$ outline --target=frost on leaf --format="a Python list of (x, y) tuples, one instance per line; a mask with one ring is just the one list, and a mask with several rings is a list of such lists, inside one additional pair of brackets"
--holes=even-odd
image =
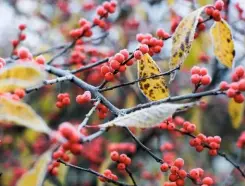
[(192, 103), (181, 104), (163, 103), (158, 105), (154, 105), (150, 107), (139, 110), (123, 116), (121, 116), (111, 121), (101, 125), (99, 125), (99, 127), (104, 128), (114, 126), (127, 127), (148, 128), (156, 126), (158, 124), (176, 112), (177, 109), (181, 109), (189, 107), (191, 107), (197, 104), (196, 102), (192, 102)]

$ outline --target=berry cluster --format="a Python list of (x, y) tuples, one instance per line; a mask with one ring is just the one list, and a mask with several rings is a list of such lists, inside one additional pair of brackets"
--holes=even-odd
[(85, 91), (83, 94), (79, 95), (76, 96), (76, 102), (79, 104), (89, 103), (91, 100), (91, 92), (89, 91)]
[(245, 146), (245, 130), (244, 133), (243, 131), (238, 139), (237, 144), (236, 144), (238, 148), (244, 148)]
[(160, 124), (159, 126), (161, 130), (162, 129), (172, 131), (176, 129), (176, 126), (174, 122), (173, 121), (172, 117), (169, 117), (161, 123)]
[(57, 99), (56, 106), (58, 108), (62, 108), (69, 105), (70, 103), (70, 95), (67, 93), (61, 93), (57, 95)]
[(100, 175), (99, 179), (101, 182), (105, 182), (108, 180), (106, 178), (112, 179), (110, 180), (118, 181), (118, 177), (114, 174), (110, 171), (112, 170), (106, 169), (103, 174), (105, 177), (107, 178), (102, 177)]
[(16, 49), (20, 43), (26, 39), (26, 35), (22, 32), (26, 29), (26, 25), (24, 24), (20, 24), (18, 27), (19, 30), (18, 39), (12, 40), (11, 42), (13, 47), (13, 51), (12, 53), (13, 55), (17, 55), (17, 51)]
[(116, 151), (112, 151), (114, 152), (111, 152), (110, 156), (112, 161), (114, 161), (118, 163), (117, 165), (117, 169), (121, 171), (124, 171), (128, 165), (129, 166), (131, 163), (131, 158), (130, 158), (125, 154), (120, 154)]
[(196, 31), (194, 37), (195, 39), (199, 36), (200, 32), (204, 31), (206, 28), (206, 26), (202, 17), (199, 17)]
[(222, 17), (221, 16), (220, 10), (221, 12), (224, 8), (224, 2), (221, 0), (219, 0), (215, 2), (214, 6), (210, 6), (205, 9), (205, 13), (214, 19), (214, 21), (221, 21)]
[(2, 69), (6, 64), (6, 63), (5, 59), (1, 58), (0, 59), (0, 69)]
[(24, 97), (26, 94), (25, 90), (20, 88), (17, 89), (13, 92), (15, 93), (2, 93), (1, 92), (0, 97), (3, 97), (8, 98), (13, 100), (18, 101), (23, 98), (24, 98)]
[(214, 182), (212, 178), (210, 177), (204, 177), (203, 179), (204, 174), (204, 170), (200, 168), (196, 168), (189, 171), (189, 173), (190, 177), (197, 181), (197, 182), (201, 182), (201, 186), (210, 186), (214, 184)]
[(66, 162), (70, 160), (69, 156), (65, 153), (68, 151), (75, 155), (79, 155), (82, 153), (83, 147), (79, 142), (80, 136), (80, 135), (74, 126), (67, 122), (65, 122), (61, 124), (58, 129), (59, 135), (60, 135), (68, 141), (64, 143), (54, 152), (52, 158), (56, 161), (54, 161), (50, 164), (48, 168), (49, 172), (53, 175), (57, 175), (58, 171), (57, 167), (59, 167), (60, 163), (55, 160), (61, 159)]
[(96, 110), (97, 108), (97, 113), (100, 119), (102, 119), (106, 118), (107, 115), (109, 110), (108, 109), (106, 106), (100, 103), (97, 107)]
[(237, 67), (236, 67), (234, 72), (232, 74), (232, 83), (230, 83), (230, 84), (225, 81), (222, 81), (219, 86), (221, 91), (226, 91), (226, 95), (230, 98), (233, 98), (237, 103), (241, 103), (244, 102), (244, 97), (242, 93), (242, 91), (245, 91), (245, 71), (244, 67), (240, 66), (239, 66)]
[[(129, 56), (129, 52), (125, 49), (122, 50), (114, 55), (114, 56), (110, 58), (108, 64), (104, 64), (101, 68), (101, 74), (104, 76), (105, 80), (109, 81), (113, 81), (115, 77), (115, 73), (116, 71), (123, 72), (126, 70), (126, 65), (129, 66), (131, 66), (133, 63), (134, 62), (133, 59), (129, 60), (128, 60)], [(125, 64), (126, 59), (127, 61)]]
[(69, 33), (72, 38), (77, 39), (83, 36), (87, 37), (91, 37), (93, 33), (92, 32), (91, 28), (92, 24), (88, 21), (85, 19), (83, 18), (79, 20), (79, 26), (81, 27), (71, 30), (70, 33)]
[(152, 56), (156, 53), (160, 53), (162, 48), (164, 45), (164, 43), (162, 39), (158, 39), (154, 37), (150, 34), (141, 34), (141, 33), (136, 35), (136, 39), (139, 43), (140, 42), (139, 50), (136, 50), (134, 53), (134, 58), (138, 60), (141, 59), (142, 55), (146, 53), (150, 53), (148, 54)]
[(136, 145), (133, 143), (126, 142), (122, 143), (111, 143), (108, 145), (108, 149), (110, 152), (115, 151), (122, 151), (126, 152), (124, 151), (131, 153), (135, 153), (136, 151)]
[(95, 17), (93, 20), (94, 25), (98, 25), (101, 29), (107, 29), (109, 25), (103, 20), (100, 18), (107, 18), (109, 14), (110, 14), (114, 13), (117, 5), (117, 2), (112, 0), (113, 1), (107, 2), (109, 1), (104, 2), (102, 5), (97, 8), (96, 12), (98, 16), (99, 17)]
[(191, 74), (191, 81), (195, 86), (206, 85), (207, 85), (211, 83), (211, 78), (208, 74), (208, 72), (206, 68), (201, 68), (197, 66), (193, 66), (195, 67), (192, 67), (191, 72), (192, 76)]

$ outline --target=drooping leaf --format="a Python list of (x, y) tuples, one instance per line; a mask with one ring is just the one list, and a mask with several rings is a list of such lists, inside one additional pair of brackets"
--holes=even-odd
[(26, 62), (22, 63), (17, 63), (9, 65), (1, 70), (0, 71), (0, 93), (13, 91), (17, 88), (26, 88), (34, 86), (38, 84), (42, 83), (46, 76), (46, 72), (37, 64), (30, 62)]
[(16, 185), (17, 186), (25, 186), (29, 185), (34, 186), (42, 186), (43, 180), (44, 180), (48, 165), (51, 160), (52, 150), (49, 150), (40, 157), (35, 164), (33, 168), (24, 174), (19, 180)]
[[(159, 100), (165, 98), (169, 96), (169, 91), (166, 84), (165, 80), (163, 76), (159, 76), (159, 77), (152, 78), (143, 80), (138, 83), (140, 88), (142, 92), (149, 100), (154, 101)], [(144, 78), (149, 77), (153, 75), (157, 75), (161, 73), (161, 72), (155, 61), (153, 60), (149, 54), (144, 54), (141, 59), (142, 60), (138, 60), (138, 78)]]
[(221, 21), (217, 22), (214, 23), (210, 31), (212, 37), (214, 48), (214, 53), (220, 62), (221, 63), (227, 67), (230, 68), (232, 67), (234, 56), (235, 58), (234, 42), (232, 36), (231, 30), (228, 24), (225, 20), (222, 19)]
[(238, 103), (233, 100), (235, 99), (230, 99), (229, 101), (228, 108), (228, 112), (230, 116), (232, 123), (233, 128), (237, 129), (238, 128), (240, 127), (243, 117), (244, 109), (244, 103)]
[(181, 104), (163, 103), (158, 105), (154, 105), (147, 108), (141, 109), (123, 116), (118, 117), (113, 120), (101, 125), (99, 125), (99, 127), (104, 128), (114, 126), (127, 127), (148, 128), (156, 126), (158, 124), (176, 112), (177, 109), (179, 109), (191, 107), (197, 104), (196, 102), (192, 102), (192, 103)]
[[(197, 25), (198, 25), (198, 19), (204, 8), (205, 7), (202, 7), (191, 13), (187, 16), (181, 20), (181, 21), (175, 31), (172, 38), (172, 47), (171, 56), (169, 64), (170, 69), (173, 69), (181, 65), (184, 61), (188, 55), (190, 51), (194, 37)], [(170, 78), (170, 82), (175, 78), (176, 70), (175, 72), (171, 74)]]
[(24, 126), (37, 131), (41, 132), (50, 133), (51, 130), (46, 124), (41, 117), (37, 115), (35, 111), (28, 105), (27, 104), (20, 101), (16, 101), (9, 98), (4, 97), (0, 97), (0, 121), (5, 121), (12, 122), (18, 125)]

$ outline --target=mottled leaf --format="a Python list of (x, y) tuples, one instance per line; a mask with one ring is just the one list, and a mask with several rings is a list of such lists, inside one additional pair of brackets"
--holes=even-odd
[(235, 58), (234, 42), (232, 36), (231, 30), (229, 26), (226, 21), (222, 19), (221, 21), (217, 22), (215, 22), (210, 31), (212, 37), (214, 48), (214, 53), (220, 62), (221, 63), (227, 67), (230, 68), (232, 67), (234, 56)]
[(156, 126), (158, 124), (176, 112), (177, 109), (181, 109), (191, 107), (197, 104), (197, 102), (193, 102), (191, 103), (181, 104), (163, 103), (158, 105), (154, 105), (150, 107), (139, 110), (136, 111), (126, 115), (118, 117), (115, 119), (99, 126), (99, 127), (104, 128), (114, 126), (118, 126), (122, 127), (126, 126), (127, 127), (148, 128)]
[[(165, 80), (163, 76), (159, 76), (159, 77), (152, 78), (143, 80), (138, 83), (141, 91), (149, 100), (154, 101), (159, 100), (164, 98), (169, 97), (169, 91), (166, 84)], [(155, 61), (153, 60), (149, 54), (144, 54), (141, 59), (142, 60), (138, 60), (138, 78), (144, 78), (160, 74), (161, 72)]]
[(4, 97), (0, 97), (0, 121), (5, 121), (12, 122), (18, 125), (24, 126), (37, 131), (48, 133), (51, 131), (41, 117), (37, 115), (35, 111), (28, 105), (27, 104), (20, 101), (16, 101), (9, 98)]
[[(169, 64), (170, 69), (173, 69), (181, 65), (184, 61), (188, 55), (190, 51), (194, 37), (197, 25), (198, 25), (198, 19), (204, 8), (205, 7), (202, 7), (191, 13), (187, 16), (181, 20), (181, 21), (175, 31), (172, 38), (172, 47), (171, 56)], [(170, 81), (170, 82), (175, 78), (176, 70), (175, 72), (171, 74)]]
[(230, 99), (229, 101), (228, 108), (228, 112), (230, 116), (233, 128), (237, 129), (238, 128), (240, 127), (243, 117), (244, 109), (244, 103), (238, 103), (233, 100), (235, 99)]

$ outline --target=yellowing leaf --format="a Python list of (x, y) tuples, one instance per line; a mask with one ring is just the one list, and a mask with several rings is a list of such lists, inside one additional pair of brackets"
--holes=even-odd
[(231, 30), (229, 26), (226, 21), (222, 19), (221, 21), (217, 22), (215, 22), (210, 31), (212, 37), (214, 48), (214, 53), (220, 62), (221, 63), (229, 68), (233, 67), (232, 66), (233, 60), (235, 56), (234, 43), (231, 32)]
[(13, 91), (17, 88), (26, 88), (34, 86), (40, 83), (44, 80), (46, 76), (46, 72), (37, 64), (30, 62), (25, 62), (23, 63), (18, 63), (12, 64), (1, 70), (0, 71), (0, 92), (8, 92)]
[(229, 101), (228, 108), (228, 112), (230, 116), (232, 122), (233, 128), (237, 129), (238, 128), (239, 128), (243, 118), (244, 108), (244, 103), (238, 103), (233, 100), (235, 99), (230, 99)]
[(17, 183), (16, 186), (29, 186), (27, 185), (34, 186), (42, 186), (43, 180), (44, 180), (48, 165), (51, 160), (52, 150), (50, 150), (43, 154), (35, 164), (33, 168), (24, 174)]
[[(159, 77), (152, 78), (143, 80), (139, 82), (139, 86), (142, 92), (149, 100), (154, 101), (159, 100), (164, 98), (169, 97), (169, 91), (166, 84), (165, 80), (163, 76), (159, 76)], [(138, 60), (138, 78), (142, 78), (151, 77), (149, 76), (160, 74), (161, 72), (159, 68), (155, 62), (151, 57), (149, 54), (144, 54), (144, 56), (142, 56), (141, 60)]]
[(0, 121), (8, 121), (13, 122), (19, 125), (24, 126), (37, 131), (48, 133), (51, 131), (41, 117), (37, 115), (33, 109), (28, 105), (25, 103), (18, 101), (13, 100), (5, 97), (1, 97), (0, 100)]
[(98, 125), (98, 127), (105, 128), (113, 126), (126, 127), (148, 128), (155, 126), (175, 113), (177, 109), (181, 109), (191, 107), (197, 104), (197, 102), (191, 102), (193, 103), (180, 104), (164, 103), (156, 105), (151, 106), (140, 110), (121, 116), (118, 117), (113, 120), (101, 125)]
[[(170, 69), (174, 69), (175, 68), (182, 64), (188, 55), (190, 51), (194, 37), (195, 31), (198, 24), (198, 19), (200, 15), (204, 8), (205, 7), (202, 7), (191, 13), (187, 16), (180, 22), (173, 35), (172, 40), (172, 47), (171, 56), (169, 64)], [(170, 83), (175, 77), (175, 73), (172, 73), (170, 79)]]

